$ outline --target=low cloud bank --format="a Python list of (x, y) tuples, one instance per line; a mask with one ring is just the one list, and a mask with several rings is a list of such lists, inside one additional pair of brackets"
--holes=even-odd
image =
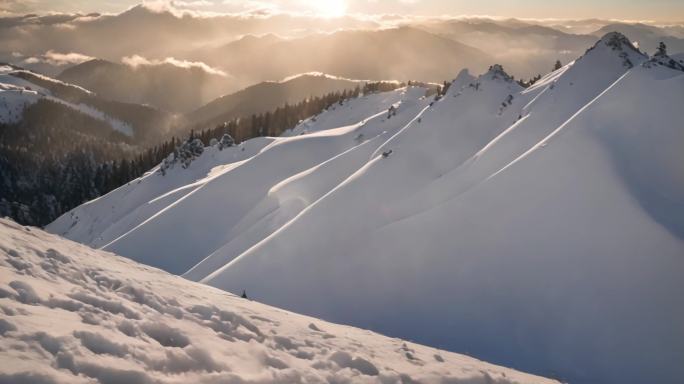
[(172, 57), (168, 57), (162, 60), (154, 59), (148, 59), (140, 55), (125, 56), (121, 60), (121, 62), (134, 68), (141, 66), (171, 65), (182, 68), (198, 68), (210, 74), (226, 77), (227, 73), (219, 69), (210, 66), (203, 62), (197, 61), (180, 60)]

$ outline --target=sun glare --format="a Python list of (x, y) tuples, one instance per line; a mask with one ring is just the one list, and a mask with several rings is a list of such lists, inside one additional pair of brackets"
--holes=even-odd
[(323, 17), (340, 17), (345, 15), (347, 10), (347, 5), (346, 0), (320, 0), (316, 1), (312, 1), (311, 3), (315, 13)]

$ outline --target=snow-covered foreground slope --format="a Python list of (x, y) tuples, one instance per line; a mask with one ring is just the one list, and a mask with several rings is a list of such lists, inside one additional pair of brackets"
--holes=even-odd
[[(47, 89), (22, 78), (13, 75), (11, 74), (22, 71), (5, 65), (0, 65), (0, 123), (15, 123), (22, 120), (23, 114), (25, 108), (41, 99), (47, 100), (61, 104), (81, 113), (96, 119), (101, 120), (107, 123), (114, 129), (129, 136), (133, 136), (133, 129), (129, 124), (113, 118), (97, 109), (85, 104), (78, 104), (56, 97)], [(42, 77), (47, 81), (63, 84), (65, 84), (50, 78)], [(78, 88), (80, 92), (91, 93), (82, 88), (71, 85), (69, 86)], [(34, 76), (41, 76), (36, 74), (31, 73)]]
[(473, 358), (386, 337), (364, 330), (330, 323), (263, 305), (100, 251), (2, 219), (0, 223), (0, 362), (0, 382), (17, 384), (54, 383), (362, 383), (549, 383), (553, 381), (485, 363)]
[[(664, 58), (651, 59), (634, 48), (622, 34), (608, 34), (583, 56), (524, 90), (498, 66), (476, 78), (462, 71), (442, 99), (430, 104), (415, 88), (353, 100), (295, 127), (290, 137), (259, 139), (222, 152), (212, 148), (187, 169), (165, 175), (151, 174), (100, 199), (82, 206), (48, 226), (49, 230), (235, 293), (245, 289), (260, 300), (314, 316), (368, 328), (546, 375), (555, 375), (577, 383), (677, 383), (684, 375), (684, 306), (680, 297), (684, 289), (684, 137), (681, 107), (684, 103), (684, 71)], [(397, 105), (396, 115), (388, 119), (388, 107)]]

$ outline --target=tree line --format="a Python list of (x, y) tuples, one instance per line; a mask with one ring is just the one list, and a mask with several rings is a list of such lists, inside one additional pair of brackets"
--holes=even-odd
[(237, 143), (259, 136), (278, 136), (305, 119), (360, 95), (391, 90), (405, 85), (392, 82), (372, 82), (352, 90), (331, 93), (320, 97), (312, 97), (294, 104), (286, 104), (272, 111), (253, 115), (246, 118), (236, 118), (213, 127), (191, 132), (187, 138), (172, 137), (152, 147), (137, 143), (135, 139), (115, 131), (103, 121), (90, 117), (58, 103), (42, 100), (26, 108), (22, 121), (14, 124), (0, 124), (0, 217), (7, 216), (24, 225), (43, 226), (51, 222), (68, 210), (104, 194), (139, 177), (159, 164), (186, 142), (200, 140), (202, 145), (209, 144), (212, 139), (221, 139), (226, 133)]

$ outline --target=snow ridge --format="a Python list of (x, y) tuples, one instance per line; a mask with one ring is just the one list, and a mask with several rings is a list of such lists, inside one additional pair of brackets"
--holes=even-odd
[(120, 132), (128, 136), (133, 136), (133, 129), (131, 125), (107, 115), (103, 112), (83, 103), (76, 104), (52, 95), (50, 91), (29, 81), (14, 75), (23, 72), (29, 73), (33, 76), (52, 82), (72, 87), (88, 94), (93, 93), (80, 87), (62, 82), (45, 76), (23, 70), (17, 70), (9, 66), (0, 66), (0, 123), (16, 123), (22, 120), (24, 109), (42, 99), (62, 104), (74, 110), (94, 118), (105, 122), (115, 130)]

